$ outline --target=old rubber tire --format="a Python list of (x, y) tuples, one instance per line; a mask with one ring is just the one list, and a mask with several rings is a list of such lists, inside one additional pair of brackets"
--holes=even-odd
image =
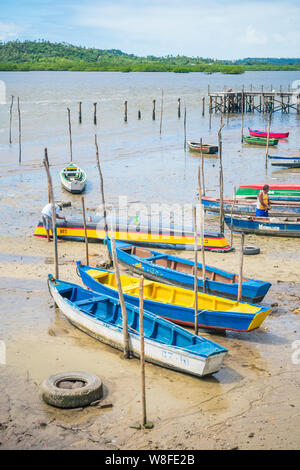
[(246, 255), (255, 255), (260, 253), (260, 248), (256, 246), (251, 246), (247, 245), (249, 246), (244, 246), (243, 253)]
[[(69, 372), (65, 373), (61, 373), (50, 376), (42, 383), (42, 397), (44, 401), (50, 405), (60, 408), (75, 408), (87, 406), (93, 402), (100, 399), (103, 395), (102, 381), (95, 375), (83, 372)], [(69, 383), (75, 385), (75, 388), (60, 388), (59, 385), (63, 383)], [(76, 386), (76, 382), (80, 383), (80, 386)]]

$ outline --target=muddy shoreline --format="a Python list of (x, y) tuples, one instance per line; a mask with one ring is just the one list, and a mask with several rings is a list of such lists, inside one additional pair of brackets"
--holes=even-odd
[[(152, 430), (137, 430), (136, 426), (141, 416), (139, 363), (137, 359), (124, 360), (121, 353), (94, 340), (71, 325), (54, 305), (47, 290), (46, 280), (47, 274), (53, 272), (52, 246), (44, 240), (27, 237), (1, 237), (0, 242), (0, 281), (1, 297), (6, 301), (0, 306), (1, 324), (1, 339), (5, 341), (7, 350), (7, 364), (0, 366), (0, 449), (234, 449), (299, 449), (300, 422), (299, 365), (292, 362), (292, 343), (299, 338), (300, 305), (297, 256), (287, 256), (284, 265), (272, 252), (275, 245), (258, 238), (254, 240), (261, 248), (261, 255), (245, 257), (245, 275), (272, 281), (272, 288), (263, 302), (274, 306), (260, 329), (249, 333), (229, 332), (225, 334), (214, 334), (201, 330), (201, 334), (228, 348), (229, 352), (222, 369), (211, 377), (199, 379), (146, 363), (147, 418), (155, 424)], [(107, 408), (94, 407), (72, 410), (58, 410), (47, 405), (40, 399), (40, 385), (45, 377), (54, 373), (71, 370), (81, 370), (99, 375), (105, 386), (105, 401)], [(60, 277), (80, 284), (74, 268), (74, 260), (84, 258), (84, 244), (76, 242), (61, 242), (59, 246)], [(237, 271), (239, 256), (238, 251), (225, 254), (207, 253), (207, 263)], [(103, 244), (91, 244), (90, 249), (92, 265), (104, 260), (105, 253)], [(193, 257), (193, 252), (184, 252), (180, 256)], [(238, 246), (238, 237), (233, 242)]]

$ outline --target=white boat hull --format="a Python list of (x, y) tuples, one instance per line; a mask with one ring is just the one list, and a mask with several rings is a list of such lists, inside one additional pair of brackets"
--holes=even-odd
[(61, 178), (61, 182), (63, 187), (68, 191), (74, 194), (82, 193), (85, 187), (85, 182), (75, 181), (66, 181), (65, 179)]
[(270, 158), (272, 166), (281, 167), (295, 168), (299, 168), (300, 166), (300, 159), (298, 158), (288, 158), (276, 159)]
[[(199, 377), (217, 372), (221, 368), (225, 356), (228, 352), (223, 352), (207, 357), (196, 356), (189, 353), (178, 348), (165, 345), (145, 338), (145, 360), (152, 363), (178, 371), (194, 375)], [(123, 350), (123, 335), (122, 330), (112, 325), (110, 325), (98, 319), (90, 318), (85, 314), (81, 313), (80, 310), (69, 303), (61, 296), (53, 286), (49, 283), (51, 294), (56, 304), (73, 325), (96, 339), (117, 349)], [(129, 333), (130, 352), (136, 357), (140, 357), (140, 339), (138, 334)]]

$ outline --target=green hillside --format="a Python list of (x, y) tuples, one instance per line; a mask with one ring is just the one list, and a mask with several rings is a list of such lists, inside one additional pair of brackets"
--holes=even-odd
[(219, 72), (229, 74), (239, 74), (247, 70), (300, 70), (300, 59), (286, 59), (284, 63), (279, 59), (245, 59), (238, 61), (219, 61), (208, 58), (180, 56), (172, 56), (158, 57), (152, 56), (140, 57), (133, 54), (128, 54), (116, 49), (106, 50), (76, 46), (64, 43), (52, 43), (48, 41), (41, 40), (39, 41), (20, 41), (0, 42), (0, 70), (7, 71), (54, 70), (85, 71), (111, 71), (132, 72), (137, 71), (186, 73), (191, 71), (212, 73)]

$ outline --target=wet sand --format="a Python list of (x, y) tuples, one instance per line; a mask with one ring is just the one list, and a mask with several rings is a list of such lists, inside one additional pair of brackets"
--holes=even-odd
[[(1, 328), (0, 339), (5, 341), (7, 349), (7, 364), (0, 366), (0, 449), (263, 449), (299, 449), (300, 424), (299, 365), (292, 362), (292, 343), (299, 338), (300, 306), (299, 259), (294, 240), (269, 239), (264, 237), (247, 237), (247, 243), (260, 246), (262, 254), (244, 257), (244, 275), (272, 282), (272, 287), (263, 303), (274, 305), (272, 311), (260, 329), (249, 333), (231, 332), (224, 334), (214, 334), (201, 330), (201, 334), (228, 348), (229, 352), (221, 370), (213, 376), (199, 379), (146, 363), (147, 419), (154, 424), (154, 429), (140, 430), (135, 428), (141, 418), (140, 371), (138, 359), (124, 360), (121, 353), (91, 338), (71, 325), (53, 303), (47, 289), (46, 276), (54, 271), (52, 245), (43, 240), (28, 236), (14, 238), (8, 236), (0, 238), (0, 279), (1, 297), (6, 300), (0, 304)], [(40, 397), (40, 384), (50, 374), (72, 370), (80, 370), (97, 374), (103, 381), (105, 388), (104, 402), (113, 406), (106, 408), (94, 407), (72, 410), (59, 410), (45, 404)], [(60, 278), (79, 283), (74, 267), (74, 260), (84, 259), (84, 243), (62, 241), (59, 245)], [(206, 253), (207, 263), (238, 272), (239, 256), (238, 251), (226, 254)], [(91, 265), (104, 261), (106, 248), (101, 244), (90, 244)], [(193, 259), (193, 252), (184, 252), (180, 255)], [(234, 246), (238, 247), (239, 237), (234, 237)]]

